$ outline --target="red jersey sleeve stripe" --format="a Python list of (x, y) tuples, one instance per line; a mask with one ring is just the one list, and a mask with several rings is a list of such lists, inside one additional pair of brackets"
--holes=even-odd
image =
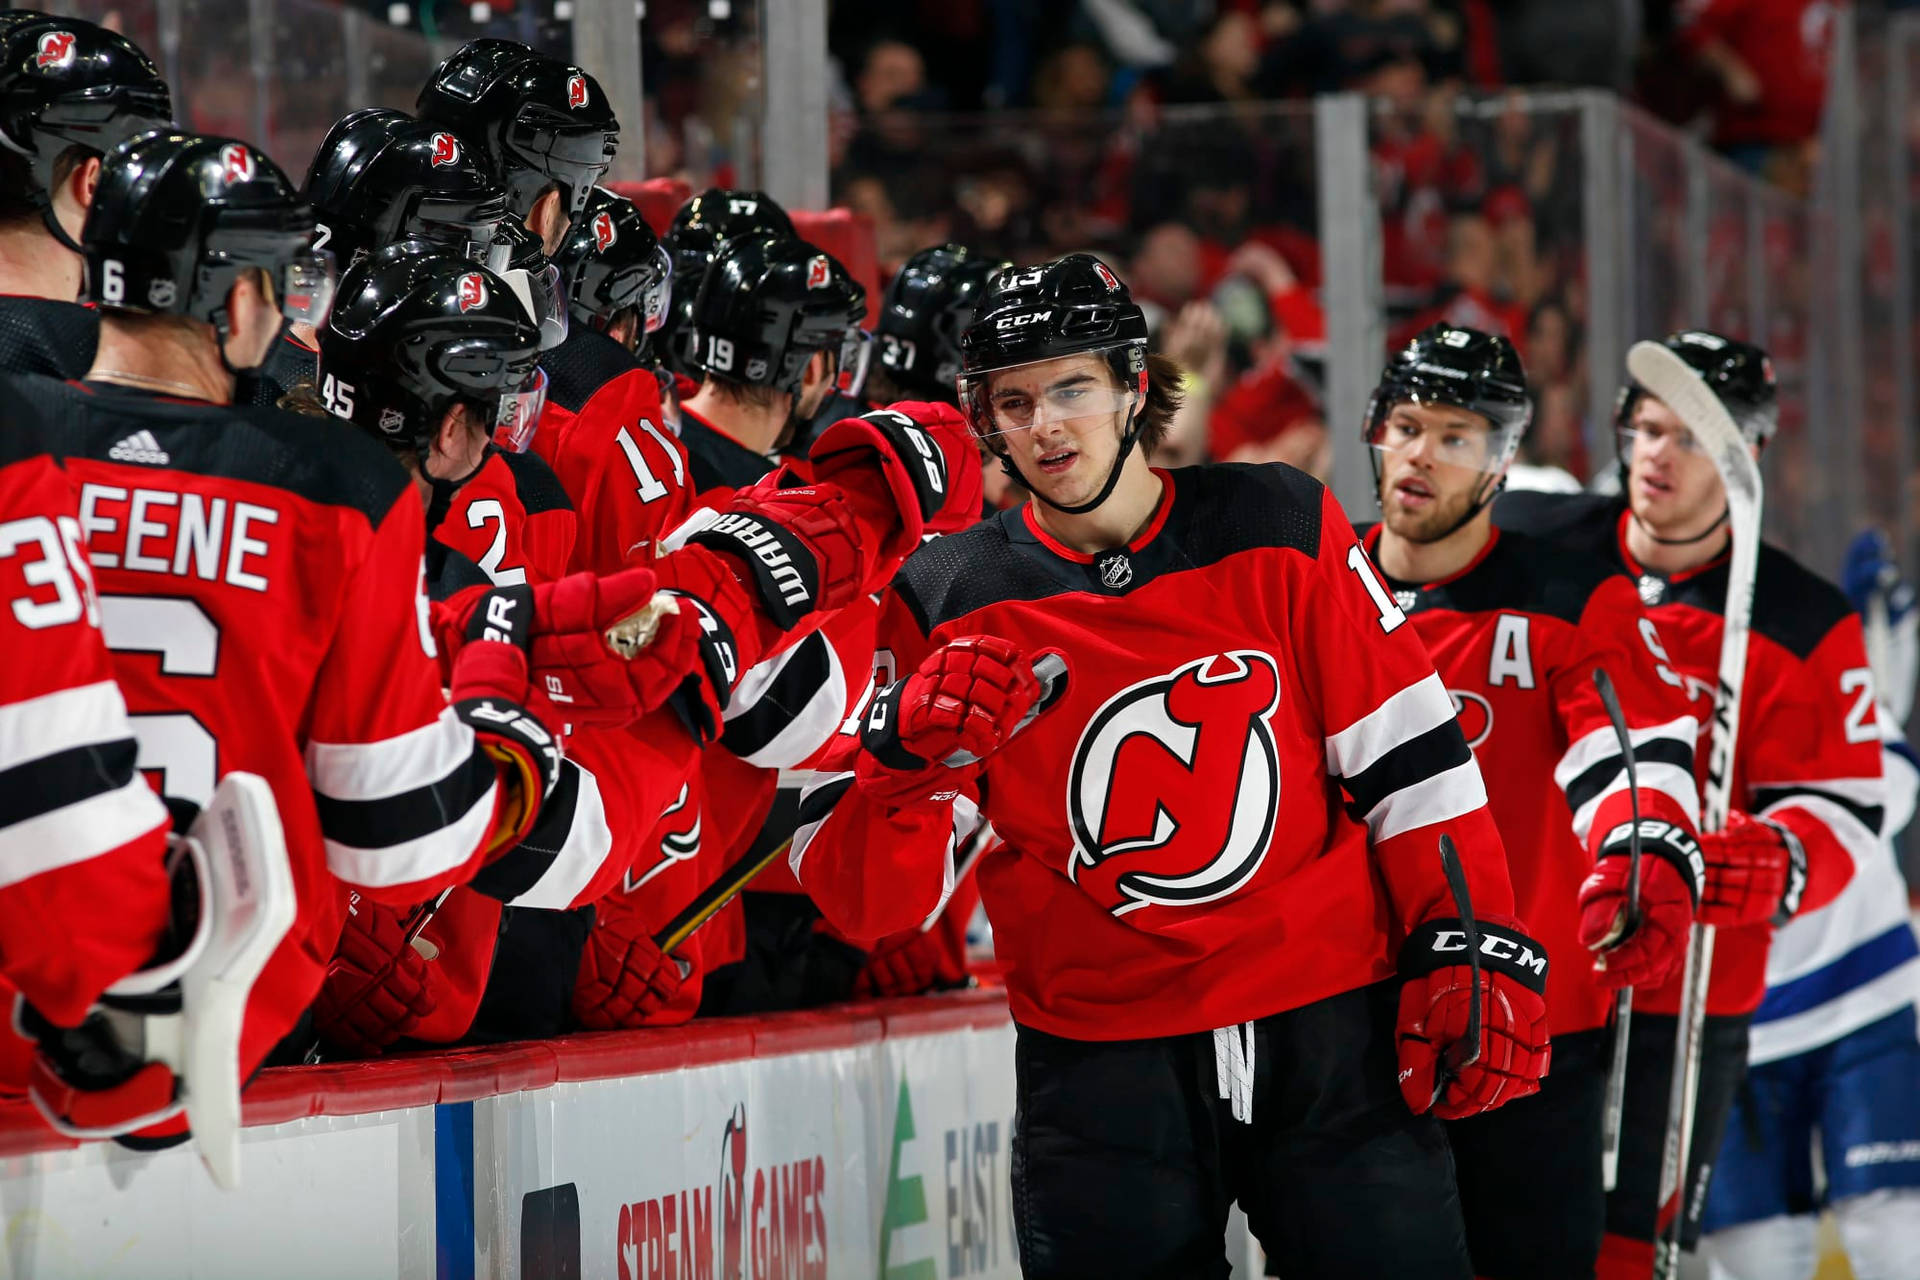
[(557, 910), (572, 909), (577, 898), (597, 876), (614, 848), (614, 838), (596, 776), (568, 760), (563, 766), (576, 775), (571, 807), (561, 838), (553, 848), (541, 848), (544, 820), (503, 862), (525, 850), (548, 857), (547, 865), (529, 887), (506, 901), (509, 906)]
[(435, 784), (465, 765), (475, 752), (474, 735), (450, 707), (442, 709), (433, 721), (392, 737), (361, 743), (309, 742), (306, 752), (307, 773), (314, 790), (335, 800), (362, 801), (395, 796)]
[[(1571, 745), (1553, 774), (1573, 813), (1573, 831), (1584, 842), (1601, 805), (1611, 796), (1626, 790), (1629, 782), (1615, 731), (1609, 726), (1594, 730)], [(1629, 731), (1635, 754), (1635, 777), (1642, 791), (1659, 791), (1678, 805), (1691, 824), (1698, 822), (1699, 800), (1693, 769), (1697, 722), (1691, 717), (1683, 717), (1662, 725)]]
[(1454, 720), (1456, 714), (1450, 697), (1437, 673), (1430, 674), (1392, 694), (1366, 715), (1325, 737), (1328, 773), (1343, 778), (1357, 777), (1399, 745)]
[(1883, 778), (1849, 778), (1845, 779), (1799, 780), (1789, 783), (1753, 784), (1751, 791), (1757, 816), (1776, 819), (1787, 810), (1798, 810), (1824, 826), (1858, 866), (1878, 856), (1879, 836), (1885, 817), (1885, 791)]
[(854, 784), (854, 774), (850, 772), (820, 772), (803, 787), (799, 802), (797, 824), (789, 850), (789, 867), (797, 880), (800, 876), (802, 864), (810, 844)]
[(747, 671), (735, 688), (726, 711), (722, 744), (747, 763), (764, 768), (795, 767), (819, 751), (835, 735), (847, 713), (846, 679), (835, 649), (822, 632), (814, 632), (796, 645)]
[[(141, 776), (131, 772), (132, 752), (126, 756), (130, 776), (117, 783), (106, 781), (101, 789), (82, 798), (0, 826), (0, 887), (13, 885), (49, 871), (86, 862), (150, 834), (167, 824), (167, 812)], [(0, 793), (7, 787), (6, 775), (0, 775)]]
[(324, 841), (328, 864), (335, 874), (350, 884), (379, 889), (428, 880), (454, 872), (470, 861), (491, 833), (496, 807), (495, 789), (489, 788), (484, 795), (463, 813), (426, 834), (374, 847), (350, 845), (328, 835)]
[(64, 689), (0, 706), (0, 771), (7, 771), (31, 761), (73, 749), (132, 739), (124, 701), (117, 685), (110, 679)]

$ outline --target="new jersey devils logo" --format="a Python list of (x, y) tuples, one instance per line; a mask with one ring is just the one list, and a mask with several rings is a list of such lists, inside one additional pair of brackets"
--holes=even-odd
[(1479, 694), (1454, 690), (1448, 690), (1460, 728), (1470, 748), (1476, 748), (1487, 739), (1492, 726), (1493, 714), (1489, 701)]
[(813, 258), (808, 262), (806, 284), (809, 290), (825, 288), (831, 283), (831, 272), (829, 260), (824, 254)]
[(440, 167), (452, 165), (458, 161), (459, 151), (457, 140), (448, 132), (435, 132), (431, 138), (432, 151), (430, 161), (432, 167)]
[(604, 253), (616, 242), (617, 235), (614, 223), (609, 213), (602, 211), (595, 215), (591, 227), (597, 253)]
[(255, 160), (249, 149), (240, 144), (227, 144), (219, 152), (224, 182), (237, 183), (251, 181), (255, 174)]
[(688, 813), (690, 802), (690, 784), (683, 783), (675, 801), (663, 811), (656, 828), (660, 832), (659, 859), (643, 872), (636, 873), (636, 868), (628, 868), (623, 881), (623, 892), (632, 893), (669, 868), (691, 860), (699, 853), (702, 830), (700, 809), (695, 807)]
[(569, 76), (567, 83), (567, 102), (570, 109), (584, 108), (588, 103), (588, 92), (585, 77), (576, 73)]
[(1117, 292), (1120, 287), (1118, 280), (1104, 264), (1096, 261), (1095, 266), (1096, 273), (1106, 286), (1109, 292)]
[(68, 31), (55, 31), (43, 34), (38, 43), (35, 64), (36, 68), (63, 67), (71, 65), (75, 57), (75, 35)]
[(1215, 900), (1239, 890), (1263, 863), (1273, 834), (1280, 789), (1278, 751), (1268, 719), (1279, 704), (1280, 682), (1275, 661), (1265, 652), (1242, 650), (1198, 659), (1169, 674), (1138, 682), (1108, 699), (1083, 732), (1075, 750), (1068, 783), (1068, 809), (1075, 842), (1068, 876), (1117, 917), (1148, 904), (1186, 906)]
[(477, 307), (484, 306), (487, 300), (487, 291), (484, 279), (477, 273), (469, 273), (459, 278), (457, 299), (460, 310), (464, 313)]

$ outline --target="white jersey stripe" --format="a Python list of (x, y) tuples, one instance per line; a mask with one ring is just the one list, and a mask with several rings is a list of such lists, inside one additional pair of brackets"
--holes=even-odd
[(591, 772), (569, 761), (578, 772), (575, 808), (565, 841), (547, 870), (531, 887), (509, 902), (510, 906), (560, 910), (568, 910), (607, 860), (614, 843), (597, 780)]
[(1392, 749), (1455, 718), (1453, 703), (1438, 675), (1433, 674), (1391, 695), (1367, 715), (1325, 738), (1328, 774), (1349, 778), (1358, 776)]
[[(1569, 746), (1554, 772), (1554, 781), (1563, 789), (1589, 769), (1609, 758), (1619, 755), (1619, 738), (1609, 724), (1593, 731)], [(1697, 741), (1698, 721), (1689, 715), (1660, 725), (1629, 730), (1629, 738), (1636, 749), (1657, 738), (1671, 738), (1693, 751)], [(1688, 810), (1697, 821), (1697, 801)]]
[[(1636, 764), (1635, 777), (1643, 795), (1649, 791), (1658, 791), (1680, 806), (1692, 822), (1698, 822), (1698, 792), (1695, 778), (1691, 771), (1662, 762)], [(1613, 782), (1586, 802), (1574, 813), (1572, 825), (1575, 836), (1582, 842), (1586, 840), (1599, 807), (1608, 797), (1626, 791), (1629, 787), (1626, 772), (1623, 768)], [(1641, 812), (1646, 815), (1649, 807), (1642, 803)]]
[(472, 730), (448, 706), (433, 722), (392, 738), (366, 743), (337, 744), (311, 741), (306, 750), (307, 774), (315, 791), (341, 801), (365, 801), (383, 799), (437, 783), (467, 763), (475, 748)]
[(0, 706), (0, 772), (66, 750), (132, 738), (120, 689), (111, 679), (74, 687)]
[(1827, 827), (1837, 842), (1849, 855), (1855, 869), (1867, 864), (1876, 854), (1879, 846), (1879, 834), (1862, 824), (1852, 811), (1840, 804), (1811, 794), (1797, 794), (1770, 806), (1756, 817), (1771, 817), (1789, 809), (1797, 809), (1813, 817)]
[[(746, 763), (765, 768), (789, 768), (809, 758), (827, 744), (838, 731), (847, 712), (845, 673), (831, 644), (824, 644), (830, 670), (826, 681), (809, 690), (806, 703), (797, 709), (780, 708), (787, 718), (779, 732), (758, 749), (740, 756)], [(724, 718), (731, 722), (753, 709), (764, 698), (785, 665), (803, 650), (798, 644), (748, 670), (735, 688)]]
[(375, 848), (360, 848), (329, 839), (324, 841), (329, 869), (350, 884), (379, 888), (426, 880), (446, 873), (465, 863), (487, 838), (498, 796), (498, 783), (493, 784), (460, 818), (426, 835), (402, 843)]
[(1366, 817), (1375, 841), (1382, 841), (1411, 830), (1463, 816), (1488, 804), (1484, 783), (1476, 763), (1470, 759), (1464, 763), (1391, 793), (1380, 801)]
[(138, 772), (124, 785), (0, 829), (0, 887), (15, 885), (39, 874), (82, 863), (113, 850), (167, 823), (166, 808)]

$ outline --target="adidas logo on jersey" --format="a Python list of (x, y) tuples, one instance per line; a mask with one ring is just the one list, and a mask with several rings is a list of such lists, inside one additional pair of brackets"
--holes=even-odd
[(164, 466), (170, 463), (170, 457), (160, 446), (157, 440), (149, 430), (141, 430), (121, 440), (110, 448), (107, 457), (116, 461)]

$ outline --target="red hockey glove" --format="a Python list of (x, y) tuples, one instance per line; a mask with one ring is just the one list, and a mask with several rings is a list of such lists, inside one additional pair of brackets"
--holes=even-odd
[(356, 894), (350, 896), (346, 923), (313, 1010), (314, 1031), (336, 1050), (358, 1058), (378, 1055), (435, 1011), (436, 1001), (430, 989), (426, 960), (404, 937), (410, 914), (377, 904)]
[(1704, 872), (1699, 844), (1683, 827), (1653, 818), (1640, 822), (1642, 852), (1639, 926), (1628, 933), (1627, 897), (1631, 865), (1630, 824), (1624, 823), (1606, 836), (1594, 869), (1580, 888), (1580, 942), (1598, 954), (1593, 968), (1601, 987), (1656, 987), (1681, 966)]
[[(914, 673), (877, 694), (862, 727), (862, 750), (856, 762), (856, 783), (867, 793), (898, 808), (922, 800), (951, 797), (1010, 736), (1041, 695), (1040, 686), (1022, 652), (1010, 642), (993, 636), (968, 636), (955, 639), (929, 653)], [(957, 766), (950, 761), (961, 752), (968, 758)]]
[[(517, 588), (471, 588), (452, 597), (436, 613), (442, 641), (456, 652), (485, 620), (485, 614), (521, 593), (531, 601), (523, 623), (496, 628), (503, 637), (528, 651), (532, 684), (543, 691), (560, 715), (573, 724), (618, 727), (661, 707), (697, 667), (698, 628), (694, 619), (659, 610), (650, 615), (650, 637), (629, 656), (609, 649), (607, 632), (645, 612), (659, 589), (657, 577), (651, 569), (636, 568), (603, 577), (576, 573), (553, 583)], [(646, 629), (629, 625), (636, 638)]]
[(853, 992), (858, 997), (907, 997), (965, 985), (968, 976), (960, 957), (954, 955), (950, 940), (939, 931), (915, 929), (881, 940), (870, 953), (866, 964), (855, 977)]
[[(904, 402), (832, 424), (818, 434), (808, 453), (815, 474), (846, 489), (870, 490), (876, 471), (901, 519), (884, 545), (887, 556), (902, 559), (916, 549), (923, 535), (972, 523), (980, 515), (977, 450), (973, 449), (963, 419), (952, 405)], [(969, 445), (966, 451), (975, 459), (970, 513), (964, 524), (955, 525), (953, 507), (969, 500), (964, 474), (955, 478), (941, 436), (956, 434)]]
[(1783, 924), (1797, 912), (1807, 877), (1805, 849), (1786, 827), (1733, 810), (1723, 831), (1700, 836), (1705, 866), (1705, 886), (1698, 914), (1699, 923), (1723, 927), (1768, 922)]
[(1550, 1060), (1545, 998), (1547, 959), (1544, 949), (1521, 931), (1513, 918), (1496, 916), (1479, 920), (1482, 1027), (1477, 1059), (1463, 1066), (1436, 1100), (1436, 1077), (1451, 1045), (1465, 1037), (1470, 1025), (1471, 977), (1462, 922), (1456, 918), (1431, 919), (1414, 929), (1401, 950), (1400, 970), (1404, 980), (1398, 1010), (1399, 1083), (1404, 1100), (1416, 1115), (1430, 1110), (1441, 1119), (1463, 1119), (1537, 1092)]
[(689, 972), (682, 961), (661, 951), (648, 935), (628, 932), (631, 921), (623, 916), (596, 922), (584, 949), (572, 998), (572, 1011), (577, 1022), (585, 1028), (602, 1030), (640, 1027), (676, 996)]
[(558, 780), (562, 754), (553, 735), (526, 706), (532, 700), (526, 654), (512, 643), (490, 639), (469, 641), (454, 658), (450, 699), (456, 713), (474, 732), (481, 748), (501, 768), (502, 800), (486, 852), (490, 857), (521, 842), (532, 828), (544, 800)]
[(836, 610), (884, 585), (891, 572), (876, 575), (878, 541), (857, 515), (846, 494), (832, 484), (801, 484), (792, 473), (781, 469), (752, 486), (737, 491), (724, 512), (696, 515), (699, 526), (684, 539), (688, 544), (709, 547), (739, 562), (764, 614), (779, 631), (791, 631), (810, 613)]

